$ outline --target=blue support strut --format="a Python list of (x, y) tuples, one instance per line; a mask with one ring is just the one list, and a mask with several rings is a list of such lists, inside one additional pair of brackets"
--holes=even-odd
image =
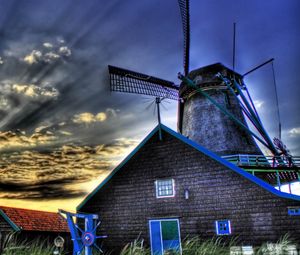
[[(92, 255), (93, 247), (97, 249), (102, 253), (103, 252), (100, 247), (96, 244), (96, 240), (100, 238), (105, 238), (108, 236), (97, 236), (96, 233), (97, 228), (101, 223), (98, 219), (98, 215), (94, 214), (74, 213), (67, 212), (63, 210), (59, 210), (59, 215), (65, 215), (68, 226), (70, 230), (71, 238), (74, 244), (73, 255), (80, 255), (83, 250), (85, 255)], [(84, 226), (85, 226), (84, 230), (79, 227), (74, 221), (74, 217), (76, 219), (84, 219)]]

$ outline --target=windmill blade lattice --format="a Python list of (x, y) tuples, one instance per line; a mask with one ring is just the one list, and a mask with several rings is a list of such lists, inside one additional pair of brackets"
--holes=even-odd
[(187, 76), (189, 72), (189, 65), (190, 37), (190, 23), (189, 4), (189, 0), (178, 0), (179, 5), (180, 7), (182, 22), (183, 27), (184, 43), (184, 58), (183, 62), (184, 66), (184, 72), (185, 76)]
[(174, 100), (178, 100), (178, 93), (179, 87), (172, 82), (155, 77), (132, 71), (113, 66), (108, 66), (109, 70), (110, 78), (110, 87), (111, 91), (120, 92), (132, 93), (137, 94), (142, 94), (151, 96), (168, 98)]

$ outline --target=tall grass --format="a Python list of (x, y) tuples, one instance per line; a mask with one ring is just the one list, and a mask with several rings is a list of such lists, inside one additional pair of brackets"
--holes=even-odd
[[(224, 243), (220, 238), (213, 239), (204, 241), (197, 237), (186, 239), (182, 244), (182, 253), (185, 255), (229, 255), (229, 246)], [(138, 239), (126, 245), (121, 252), (120, 255), (150, 255), (151, 253), (149, 248), (145, 247), (144, 243), (142, 239)], [(178, 255), (179, 253), (174, 251), (170, 251), (165, 253), (167, 255)]]
[(292, 240), (288, 234), (285, 235), (279, 239), (277, 243), (265, 243), (259, 248), (257, 250), (255, 254), (258, 255), (282, 255), (289, 254), (288, 251), (289, 246), (293, 244), (295, 244)]
[(228, 255), (229, 253), (229, 247), (233, 245), (234, 241), (231, 241), (229, 245), (223, 242), (221, 238), (215, 238), (208, 240), (202, 240), (198, 237), (193, 237), (195, 238), (188, 239), (183, 242), (182, 246), (182, 250), (183, 254), (188, 255)]
[(120, 254), (121, 255), (149, 255), (151, 254), (150, 249), (145, 247), (143, 239), (138, 238), (132, 242), (126, 245), (122, 250)]
[[(48, 241), (46, 240), (41, 241), (43, 240), (38, 239), (31, 241), (19, 241), (16, 236), (9, 236), (8, 240), (5, 241), (5, 243), (2, 248), (2, 252), (1, 255), (52, 255), (55, 249), (54, 245), (50, 245)], [(59, 253), (63, 255), (65, 253)]]
[[(230, 246), (236, 246), (237, 244), (235, 238), (228, 242), (224, 242), (219, 238), (215, 238), (208, 240), (202, 240), (198, 237), (195, 237), (186, 239), (182, 243), (182, 254), (185, 255), (230, 255)], [(256, 247), (254, 255), (283, 255), (288, 254), (288, 246), (292, 244), (296, 245), (287, 234), (281, 238), (275, 244), (269, 243), (265, 243), (259, 247)], [(126, 245), (121, 252), (120, 255), (150, 255), (151, 253), (149, 248), (145, 247), (144, 243), (142, 239), (138, 239)], [(167, 255), (177, 255), (180, 253), (171, 252)]]
[[(230, 246), (235, 246), (237, 242), (233, 238), (230, 242), (225, 242), (220, 238), (215, 238), (208, 240), (202, 240), (198, 237), (191, 238), (188, 238), (182, 242), (182, 255), (230, 255)], [(46, 240), (44, 241), (39, 240), (19, 242), (15, 237), (11, 236), (6, 240), (4, 248), (3, 246), (1, 255), (49, 255), (53, 254), (55, 247)], [(283, 255), (288, 254), (288, 249), (289, 245), (294, 244), (289, 235), (286, 235), (279, 239), (277, 243), (265, 243), (259, 247), (256, 247), (255, 251), (255, 255)], [(145, 246), (143, 239), (139, 238), (124, 247), (120, 253), (120, 255), (151, 255), (150, 248)], [(180, 255), (178, 253), (171, 251), (164, 255)], [(93, 254), (99, 254), (101, 253), (95, 252), (93, 250)], [(61, 252), (62, 255), (66, 253)], [(104, 254), (108, 255), (109, 252)], [(82, 254), (84, 254), (83, 250)]]

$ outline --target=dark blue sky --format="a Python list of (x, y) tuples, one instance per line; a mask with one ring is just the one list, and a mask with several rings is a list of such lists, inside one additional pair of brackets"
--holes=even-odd
[[(1, 146), (2, 153), (21, 153), (29, 148), (33, 150), (51, 152), (61, 149), (64, 145), (89, 146), (108, 146), (115, 143), (116, 139), (122, 138), (139, 140), (156, 125), (156, 118), (153, 114), (153, 108), (147, 109), (148, 102), (146, 97), (122, 94), (111, 94), (109, 90), (107, 64), (114, 65), (159, 77), (179, 83), (176, 72), (183, 71), (183, 39), (180, 13), (177, 0), (126, 1), (80, 0), (26, 0), (0, 0), (0, 131), (6, 144)], [(299, 22), (300, 2), (296, 0), (274, 0), (270, 1), (252, 0), (191, 0), (191, 45), (190, 70), (218, 62), (232, 67), (232, 38), (233, 22), (237, 22), (236, 70), (242, 74), (257, 65), (271, 58), (275, 58), (275, 68), (283, 133), (282, 138), (293, 154), (300, 154), (300, 75), (300, 26)], [(278, 123), (271, 65), (267, 65), (249, 76), (245, 80), (267, 130), (271, 137), (277, 136)], [(165, 103), (166, 110), (162, 109), (162, 122), (176, 130), (177, 107), (176, 102)]]

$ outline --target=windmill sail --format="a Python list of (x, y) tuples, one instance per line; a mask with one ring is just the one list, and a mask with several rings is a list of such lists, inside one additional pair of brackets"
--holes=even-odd
[(168, 98), (174, 100), (178, 100), (178, 93), (179, 87), (174, 84), (173, 82), (136, 72), (109, 65), (110, 83), (110, 87), (111, 91), (120, 92), (149, 95), (151, 96)]
[(189, 58), (190, 38), (190, 23), (189, 4), (189, 0), (178, 0), (178, 1), (180, 8), (182, 20), (183, 29), (184, 41), (184, 72), (185, 76), (187, 76), (189, 72)]

